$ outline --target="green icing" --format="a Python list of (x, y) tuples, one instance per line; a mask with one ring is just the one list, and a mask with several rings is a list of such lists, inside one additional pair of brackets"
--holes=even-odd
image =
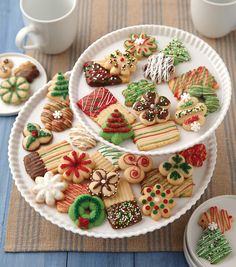
[(121, 152), (118, 150), (114, 148), (112, 148), (106, 145), (103, 145), (99, 147), (98, 150), (103, 156), (109, 158), (111, 161), (113, 165), (118, 165), (118, 161), (119, 159), (123, 154), (123, 152)]
[(176, 180), (180, 179), (181, 177), (181, 176), (178, 171), (175, 170), (171, 172), (170, 177), (171, 179)]
[(56, 97), (62, 97), (63, 100), (66, 100), (69, 93), (68, 92), (69, 82), (65, 77), (62, 72), (58, 72), (57, 81), (55, 82), (55, 86), (54, 86), (52, 91), (50, 92), (51, 96)]
[(172, 157), (172, 160), (177, 164), (181, 163), (183, 160), (183, 158), (178, 155), (180, 154), (176, 154), (176, 155)]
[(182, 163), (181, 163), (179, 167), (181, 167), (179, 168), (187, 174), (189, 174), (189, 170), (190, 170), (193, 168), (186, 162)]
[(167, 171), (168, 171), (172, 168), (172, 164), (168, 162), (166, 162), (163, 164), (163, 168)]
[(38, 131), (38, 129), (34, 124), (30, 123), (28, 123), (27, 126), (27, 130), (30, 132), (34, 131), (32, 130)]
[(193, 105), (193, 101), (188, 101), (187, 103), (180, 105), (180, 108), (185, 108), (190, 106)]

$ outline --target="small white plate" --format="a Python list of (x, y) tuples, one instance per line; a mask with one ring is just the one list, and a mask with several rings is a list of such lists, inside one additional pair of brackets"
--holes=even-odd
[[(188, 223), (186, 230), (186, 243), (190, 256), (198, 266), (212, 267), (212, 264), (202, 258), (199, 257), (195, 254), (197, 242), (200, 238), (202, 233), (202, 228), (198, 224), (198, 220), (201, 214), (206, 211), (211, 207), (214, 206), (227, 210), (229, 214), (236, 218), (236, 195), (221, 195), (223, 196), (218, 196), (210, 199), (205, 202), (196, 209), (192, 215)], [(234, 221), (232, 229), (226, 232), (225, 235), (230, 244), (232, 249), (232, 253), (216, 265), (222, 267), (236, 267), (236, 226)]]
[[(30, 84), (30, 94), (31, 96), (47, 82), (47, 76), (45, 71), (42, 65), (35, 59), (27, 55), (18, 53), (2, 53), (4, 54), (0, 54), (0, 61), (6, 58), (7, 58), (13, 61), (14, 65), (13, 70), (16, 68), (21, 64), (27, 61), (33, 62), (32, 63), (36, 66), (40, 73), (40, 75), (31, 83)], [(0, 97), (0, 116), (9, 116), (18, 114), (20, 110), (21, 110), (25, 103), (25, 102), (22, 103), (18, 105), (12, 105), (4, 103)], [(0, 78), (0, 84), (4, 79)]]
[(185, 258), (187, 262), (190, 267), (201, 267), (197, 265), (196, 264), (191, 257), (189, 253), (188, 248), (186, 242), (186, 227), (185, 229), (184, 235), (183, 246), (183, 250)]

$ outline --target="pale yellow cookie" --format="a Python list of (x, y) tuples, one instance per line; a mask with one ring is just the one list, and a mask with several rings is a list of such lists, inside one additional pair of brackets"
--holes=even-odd
[(90, 156), (93, 161), (95, 162), (95, 165), (96, 169), (103, 169), (108, 172), (114, 171), (118, 169), (118, 166), (117, 165), (113, 165), (107, 158), (103, 156), (100, 152), (97, 151)]
[(3, 79), (7, 78), (11, 76), (11, 69), (8, 67), (0, 64), (0, 78), (4, 78)]

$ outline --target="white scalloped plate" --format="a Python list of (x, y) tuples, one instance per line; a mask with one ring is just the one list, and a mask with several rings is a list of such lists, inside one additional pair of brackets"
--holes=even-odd
[[(72, 109), (77, 117), (95, 138), (104, 143), (111, 146), (124, 151), (137, 154), (158, 155), (173, 153), (180, 151), (201, 142), (213, 133), (223, 120), (229, 107), (231, 96), (231, 83), (228, 71), (225, 65), (219, 55), (209, 45), (199, 38), (187, 32), (171, 27), (156, 25), (139, 25), (118, 30), (110, 33), (102, 37), (87, 48), (77, 61), (72, 71), (70, 83), (70, 98), (72, 105)], [(182, 127), (178, 126), (181, 134), (181, 138), (178, 142), (150, 151), (139, 151), (131, 139), (127, 140), (118, 146), (108, 142), (99, 136), (100, 127), (87, 116), (77, 107), (76, 102), (84, 96), (92, 92), (94, 89), (86, 84), (82, 68), (85, 62), (91, 60), (100, 59), (117, 49), (124, 51), (123, 44), (124, 40), (132, 33), (138, 33), (143, 32), (155, 36), (161, 50), (163, 49), (172, 38), (176, 37), (183, 41), (190, 53), (192, 60), (186, 63), (183, 63), (176, 66), (176, 74), (177, 76), (199, 66), (206, 66), (215, 77), (220, 85), (220, 88), (217, 92), (222, 107), (219, 111), (207, 116), (207, 121), (198, 133), (184, 131)], [(164, 95), (170, 99), (172, 104), (171, 113), (173, 114), (177, 103), (167, 84), (157, 85), (157, 90), (159, 94)], [(107, 87), (122, 104), (124, 104), (124, 98), (122, 94), (122, 90), (128, 87), (126, 83), (118, 86), (109, 86)], [(138, 62), (138, 70), (131, 77), (131, 81), (137, 81), (144, 78), (142, 71), (142, 66), (146, 63), (146, 59)]]
[[(23, 158), (27, 153), (22, 147), (22, 132), (25, 124), (29, 121), (35, 122), (41, 125), (40, 116), (43, 106), (47, 101), (45, 96), (50, 83), (48, 83), (31, 97), (20, 112), (15, 122), (11, 132), (9, 143), (9, 160), (11, 171), (17, 187), (24, 199), (38, 212), (49, 221), (69, 231), (83, 235), (96, 237), (99, 238), (119, 238), (135, 236), (159, 229), (176, 220), (194, 205), (203, 193), (211, 179), (216, 161), (217, 150), (215, 136), (213, 135), (203, 143), (207, 144), (208, 158), (202, 168), (195, 168), (193, 179), (195, 184), (192, 198), (187, 198), (177, 199), (177, 205), (173, 210), (173, 214), (170, 218), (161, 220), (156, 222), (147, 217), (143, 218), (142, 222), (125, 229), (117, 230), (113, 230), (109, 225), (108, 221), (99, 227), (93, 228), (88, 231), (81, 230), (69, 219), (68, 215), (59, 213), (55, 208), (51, 208), (45, 205), (36, 204), (34, 195), (30, 192), (34, 182), (27, 174), (24, 167)], [(53, 141), (54, 143), (65, 139), (69, 141), (68, 134), (68, 130), (61, 133), (55, 133)], [(164, 156), (154, 156), (156, 168), (160, 162), (168, 158), (168, 154)], [(137, 197), (140, 195), (140, 189), (138, 185), (133, 186), (134, 192)]]

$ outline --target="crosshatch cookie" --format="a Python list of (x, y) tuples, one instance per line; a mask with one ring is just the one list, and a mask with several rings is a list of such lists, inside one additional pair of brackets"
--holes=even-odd
[(49, 102), (44, 105), (43, 110), (41, 114), (41, 120), (44, 124), (46, 129), (57, 132), (60, 132), (72, 127), (73, 115), (73, 113), (69, 106), (69, 104), (65, 102)]
[(129, 83), (127, 89), (122, 90), (122, 94), (125, 98), (125, 105), (129, 107), (131, 107), (136, 101), (140, 100), (141, 97), (144, 93), (149, 92), (154, 92), (155, 90), (155, 84), (152, 82), (148, 82), (147, 80), (143, 79), (137, 82), (133, 82)]
[(79, 228), (84, 229), (88, 229), (101, 225), (104, 221), (106, 217), (103, 201), (98, 197), (89, 195), (90, 194), (83, 194), (79, 196), (78, 196), (73, 203), (69, 208), (68, 214), (70, 218)]
[(155, 38), (144, 33), (139, 33), (141, 34), (132, 34), (130, 35), (130, 39), (126, 40), (125, 39), (124, 45), (126, 49), (126, 51), (134, 55), (137, 59), (141, 59), (143, 57), (147, 57), (157, 50), (157, 44)]
[(114, 229), (121, 229), (135, 224), (141, 221), (142, 219), (141, 211), (134, 197), (130, 184), (123, 178), (121, 178), (119, 183), (118, 186), (116, 195), (110, 198), (105, 198), (104, 201), (107, 213), (107, 217), (109, 222)]
[(47, 97), (53, 100), (53, 101), (64, 102), (69, 103), (69, 94), (68, 90), (69, 86), (69, 81), (65, 76), (63, 72), (59, 72), (53, 77), (51, 85), (48, 88), (48, 90)]
[(37, 203), (44, 203), (49, 206), (55, 206), (56, 202), (56, 201), (64, 199), (64, 193), (63, 193), (66, 189), (67, 188), (67, 184), (66, 182), (62, 180), (62, 176), (58, 174), (55, 175), (51, 172), (46, 172), (44, 176), (37, 176), (35, 180), (36, 185), (33, 186), (32, 191), (36, 196), (35, 198)]
[(152, 187), (156, 184), (160, 184), (162, 185), (164, 190), (170, 189), (173, 193), (174, 194), (173, 197), (179, 197), (177, 198), (186, 197), (190, 197), (192, 196), (194, 183), (193, 182), (192, 176), (189, 177), (183, 180), (185, 181), (180, 185), (174, 185), (170, 184), (164, 176), (160, 174), (159, 169), (154, 169), (147, 173), (146, 172), (145, 179), (140, 183), (141, 185), (141, 192), (143, 192), (144, 188), (147, 187)]
[(170, 107), (170, 103), (169, 99), (164, 96), (160, 96), (155, 92), (147, 92), (142, 95), (141, 99), (135, 102), (133, 106), (133, 109), (138, 116), (139, 114), (140, 121), (145, 125), (152, 125), (158, 123), (162, 123), (168, 121), (170, 117), (170, 113), (169, 109)]
[(207, 158), (207, 154), (206, 147), (204, 144), (198, 144), (194, 146), (185, 150), (181, 151), (179, 154), (185, 158), (185, 161), (192, 165), (196, 167), (201, 167), (206, 159)]
[(61, 157), (60, 163), (58, 166), (58, 172), (62, 175), (64, 180), (75, 183), (80, 183), (84, 181), (84, 179), (88, 179), (92, 171), (95, 166), (95, 164), (88, 154), (84, 152), (77, 152), (74, 150), (68, 153), (68, 154)]
[(167, 121), (167, 122), (160, 124), (150, 125), (152, 126), (146, 126), (139, 122), (132, 125), (132, 128), (134, 132), (134, 142), (137, 146), (139, 150), (144, 151), (146, 151), (158, 148), (175, 142), (179, 140), (180, 136), (180, 133), (174, 121)]
[(151, 216), (152, 219), (156, 221), (160, 220), (162, 218), (169, 218), (171, 215), (171, 210), (176, 204), (173, 198), (173, 193), (170, 189), (164, 190), (162, 185), (158, 184), (156, 184), (152, 187), (148, 187), (144, 188), (143, 193), (143, 194), (139, 199), (139, 203), (141, 204), (142, 208), (142, 213), (146, 216)]
[(211, 207), (205, 212), (200, 216), (198, 223), (203, 229), (206, 229), (208, 227), (209, 223), (216, 222), (221, 232), (222, 233), (223, 233), (231, 229), (232, 228), (232, 224), (234, 220), (233, 216), (229, 214), (227, 210), (223, 209), (218, 208), (220, 207), (214, 206), (212, 207)]
[(159, 166), (159, 170), (162, 175), (166, 177), (168, 182), (173, 185), (179, 185), (183, 184), (185, 178), (192, 176), (193, 170), (193, 166), (186, 162), (185, 161), (184, 157), (178, 154), (172, 155), (174, 156), (169, 157), (168, 161), (166, 161), (162, 162)]
[(37, 151), (29, 154), (24, 157), (24, 163), (26, 171), (31, 178), (34, 179), (38, 176), (44, 176), (44, 174), (48, 171), (52, 171), (55, 175), (57, 172), (58, 166), (60, 162), (61, 157), (69, 153), (72, 149), (71, 145), (66, 141), (62, 141), (58, 143), (45, 146)]
[(124, 176), (127, 181), (131, 183), (137, 183), (141, 182), (144, 178), (145, 177), (145, 173), (151, 170), (153, 166), (153, 162), (151, 158), (152, 157), (144, 156), (137, 156), (133, 154), (129, 153), (126, 153), (120, 157), (118, 162), (120, 169), (124, 170)]
[(68, 183), (68, 185), (66, 189), (63, 193), (64, 193), (64, 199), (56, 201), (56, 207), (59, 212), (63, 213), (67, 213), (70, 206), (78, 196), (84, 194), (88, 194), (88, 188), (87, 184), (80, 184)]
[(6, 58), (2, 61), (0, 61), (0, 78), (4, 78), (2, 79), (9, 78), (11, 76), (13, 65), (14, 65), (12, 60), (10, 60), (7, 58)]
[(3, 102), (10, 104), (17, 105), (25, 101), (29, 98), (30, 94), (30, 86), (26, 79), (22, 77), (17, 77), (13, 76), (3, 81), (2, 82), (0, 86), (0, 96)]
[(171, 80), (170, 80), (168, 84), (170, 89), (174, 95), (177, 99), (180, 99), (181, 95), (185, 92), (187, 93), (192, 85), (196, 85), (207, 86), (211, 87), (214, 89), (218, 89), (219, 85), (212, 74), (209, 71), (206, 67), (202, 66), (201, 66), (196, 69), (191, 70), (185, 73), (180, 76), (176, 77)]
[(23, 77), (30, 83), (32, 83), (34, 79), (38, 77), (40, 74), (39, 70), (37, 68), (32, 62), (28, 61), (23, 63), (19, 66), (19, 67), (15, 69), (14, 74), (15, 76), (19, 77)]
[(33, 151), (37, 150), (40, 146), (42, 144), (47, 144), (52, 140), (53, 136), (51, 132), (49, 130), (45, 129), (41, 129), (41, 127), (37, 124), (28, 122), (23, 131), (24, 138), (23, 141), (23, 148), (28, 151)]
[(113, 53), (112, 53), (103, 60), (98, 62), (100, 65), (109, 71), (111, 75), (115, 75), (119, 77), (122, 81), (122, 83), (127, 83), (130, 81), (130, 77), (132, 73), (136, 71), (136, 67), (137, 61), (136, 57), (127, 52), (123, 53), (118, 50), (117, 50)]
[(106, 140), (114, 144), (118, 145), (127, 139), (133, 137), (133, 131), (131, 126), (125, 118), (123, 114), (117, 109), (116, 109), (110, 114), (109, 114), (104, 123), (101, 127), (102, 129), (99, 134), (102, 137)]
[(97, 87), (111, 85), (117, 85), (122, 83), (122, 81), (120, 77), (119, 76), (110, 74), (110, 71), (101, 66), (99, 63), (93, 61), (89, 61), (84, 64), (84, 71), (87, 84), (92, 87)]
[(151, 80), (156, 83), (159, 84), (163, 82), (167, 82), (172, 79), (175, 74), (174, 58), (171, 56), (167, 56), (162, 52), (155, 55), (151, 55), (153, 56), (148, 57), (148, 61), (146, 65), (144, 67), (144, 77)]
[(97, 88), (92, 92), (88, 95), (84, 97), (77, 102), (78, 107), (88, 116), (92, 119), (99, 125), (101, 126), (105, 122), (108, 115), (116, 109), (120, 111), (124, 116), (128, 123), (132, 124), (135, 120), (136, 119), (134, 115), (128, 111), (125, 107), (121, 105), (111, 92), (107, 89), (102, 87), (98, 88)]
[(201, 128), (202, 124), (203, 126), (205, 122), (205, 116), (207, 112), (207, 108), (205, 104), (203, 103), (199, 103), (198, 99), (194, 97), (188, 97), (188, 94), (185, 94), (177, 105), (176, 111), (175, 114), (175, 119), (176, 123), (182, 125), (185, 130), (189, 131), (198, 132)]

